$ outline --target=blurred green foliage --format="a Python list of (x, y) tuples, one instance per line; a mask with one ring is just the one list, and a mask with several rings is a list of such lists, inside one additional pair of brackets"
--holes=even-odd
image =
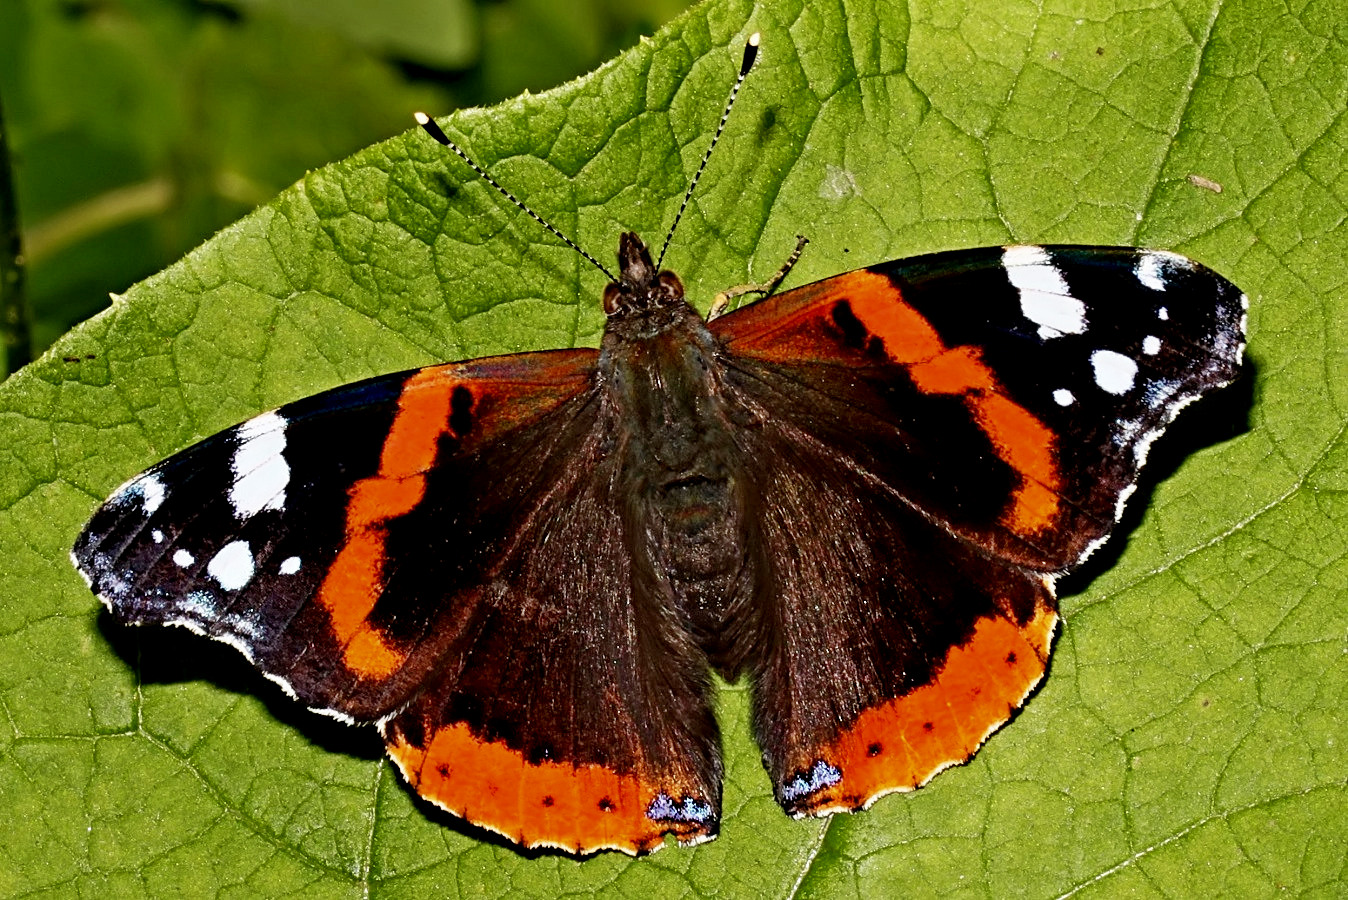
[[(415, 108), (441, 114), (458, 107), (490, 104), (528, 89), (541, 90), (587, 71), (691, 4), (689, 0), (380, 0), (3, 0), (0, 4), (0, 90), (24, 244), (34, 357), (70, 326), (105, 307), (108, 297), (169, 264), (205, 238), (315, 168), (409, 127)], [(14, 368), (0, 360), (0, 375)]]

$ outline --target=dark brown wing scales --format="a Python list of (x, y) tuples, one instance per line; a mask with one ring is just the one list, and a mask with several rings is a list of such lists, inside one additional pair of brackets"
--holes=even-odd
[(782, 806), (797, 814), (817, 814), (862, 806), (888, 791), (913, 788), (946, 766), (964, 761), (1019, 706), (1043, 675), (1057, 618), (1052, 580), (1098, 546), (1116, 522), (1153, 440), (1188, 402), (1234, 379), (1243, 351), (1245, 297), (1228, 281), (1182, 256), (1127, 248), (1007, 247), (936, 254), (855, 271), (768, 299), (710, 323), (729, 351), (729, 387), (764, 425), (740, 436), (755, 486), (754, 515), (760, 522), (760, 604), (771, 611), (771, 649), (756, 675), (756, 727)]
[[(708, 703), (707, 662), (683, 631), (666, 621), (652, 598), (633, 596), (632, 551), (613, 491), (614, 467), (601, 453), (602, 429), (595, 429), (584, 443), (570, 446), (571, 464), (541, 503), (518, 520), (507, 552), (487, 568), (488, 578), (473, 594), (474, 617), (424, 691), (383, 728), (391, 753), (418, 792), (455, 813), (528, 846), (545, 845), (583, 853), (603, 849), (648, 850), (669, 833), (688, 843), (714, 836), (719, 818), (721, 769), (718, 732)], [(425, 516), (436, 519), (441, 502), (433, 486)]]

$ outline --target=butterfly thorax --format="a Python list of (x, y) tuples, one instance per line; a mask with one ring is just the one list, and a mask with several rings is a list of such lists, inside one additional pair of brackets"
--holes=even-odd
[(624, 234), (621, 247), (622, 278), (607, 289), (604, 304), (609, 316), (599, 362), (617, 465), (617, 486), (624, 503), (628, 540), (638, 561), (637, 578), (652, 578), (682, 606), (698, 632), (713, 642), (724, 621), (744, 567), (743, 483), (731, 434), (744, 418), (724, 389), (724, 349), (695, 309), (684, 300), (682, 286), (672, 272), (656, 270), (644, 245), (634, 234)]

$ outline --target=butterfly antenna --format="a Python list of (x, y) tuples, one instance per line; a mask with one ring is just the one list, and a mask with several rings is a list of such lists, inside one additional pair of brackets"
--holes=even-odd
[(666, 252), (700, 178), (724, 129), (740, 88), (756, 59), (760, 41), (760, 33), (756, 32), (749, 37), (745, 47), (739, 74), (732, 88), (722, 116), (712, 140), (684, 195), (683, 200), (667, 235), (656, 263), (658, 271)]
[(414, 117), (419, 125), (435, 140), (455, 153), (474, 170), (477, 174), (518, 208), (527, 214), (601, 271), (612, 282), (617, 281), (610, 271), (571, 239), (543, 218), (501, 185), (451, 140), (432, 118), (421, 112), (415, 112)]

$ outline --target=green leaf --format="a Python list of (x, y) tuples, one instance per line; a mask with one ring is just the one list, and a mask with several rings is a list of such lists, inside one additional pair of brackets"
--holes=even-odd
[(598, 340), (602, 278), (418, 133), (408, 133), (316, 172), (64, 337), (50, 354), (0, 385), (0, 705), (0, 894), (556, 896), (1193, 895), (1343, 894), (1348, 750), (1340, 711), (1348, 704), (1348, 439), (1348, 175), (1348, 38), (1337, 3), (1184, 2), (1126, 7), (1109, 3), (753, 4), (710, 1), (594, 74), (550, 93), (456, 116), (451, 127), (491, 173), (587, 247), (609, 254), (621, 229), (661, 236), (715, 125), (745, 36), (761, 29), (763, 54), (668, 258), (697, 300), (775, 269), (802, 232), (813, 238), (791, 284), (919, 251), (1017, 240), (1137, 244), (1180, 249), (1231, 277), (1250, 295), (1251, 384), (1216, 402), (1246, 428), (1168, 438), (1122, 535), (1062, 599), (1066, 622), (1045, 687), (970, 763), (859, 815), (796, 823), (778, 812), (748, 733), (746, 693), (737, 685), (721, 692), (728, 770), (723, 837), (698, 849), (667, 849), (651, 858), (525, 856), (427, 815), (380, 757), (376, 739), (305, 714), (228, 650), (181, 634), (129, 633), (106, 624), (66, 555), (85, 517), (116, 484), (173, 451), (263, 409), (357, 378), (440, 360)]

